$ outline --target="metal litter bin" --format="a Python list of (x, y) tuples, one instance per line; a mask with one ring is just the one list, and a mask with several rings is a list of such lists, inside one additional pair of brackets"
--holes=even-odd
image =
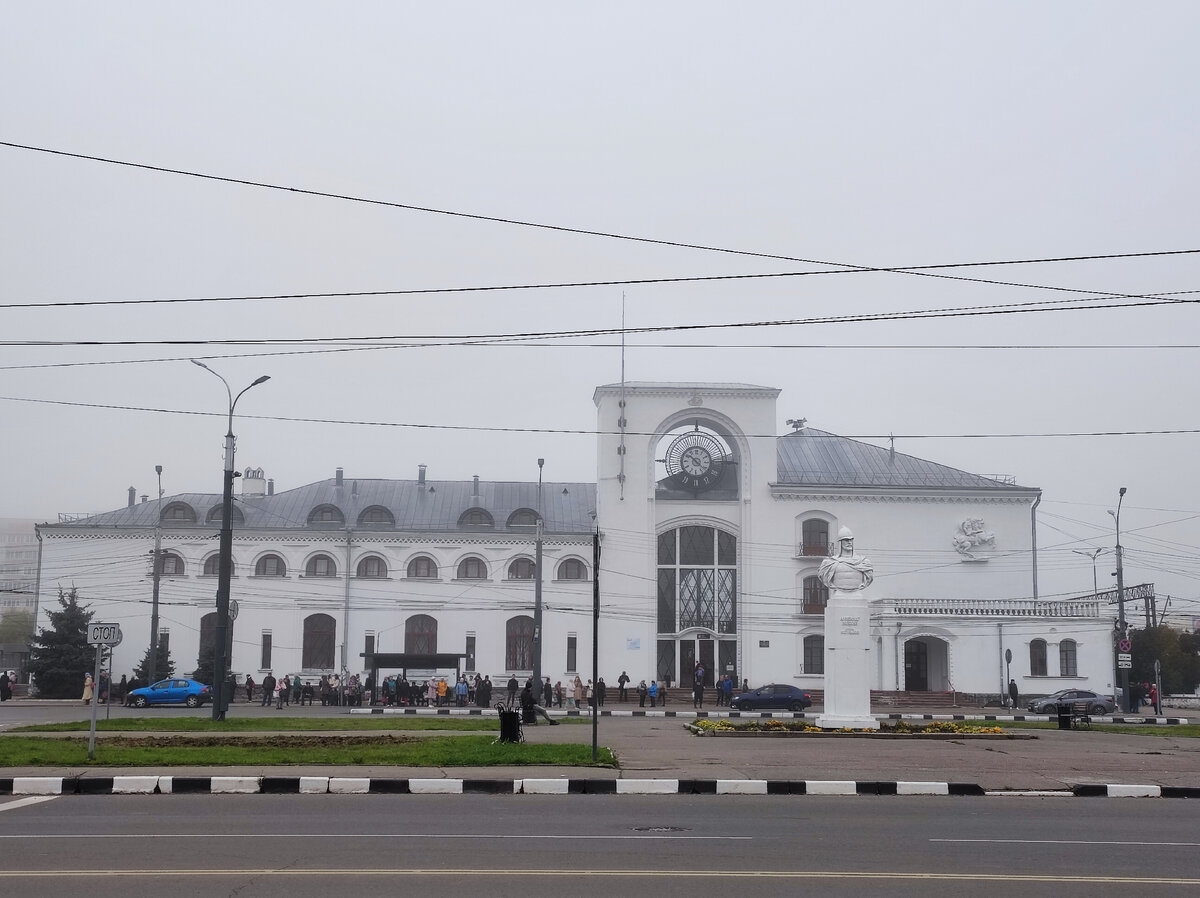
[(504, 709), (502, 705), (496, 705), (500, 723), (500, 735), (497, 741), (504, 742), (519, 743), (521, 739), (521, 725), (519, 712)]
[(1066, 703), (1057, 703), (1057, 709), (1058, 729), (1063, 730), (1070, 730), (1072, 727), (1072, 717), (1070, 704)]

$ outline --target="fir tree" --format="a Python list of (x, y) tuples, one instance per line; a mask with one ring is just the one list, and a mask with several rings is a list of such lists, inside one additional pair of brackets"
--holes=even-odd
[(61, 610), (47, 612), (51, 627), (42, 629), (30, 640), (31, 654), (29, 665), (39, 696), (51, 698), (77, 698), (81, 697), (85, 676), (92, 671), (95, 661), (95, 649), (87, 644), (87, 629), (94, 613), (79, 604), (76, 588), (64, 592), (60, 587), (58, 598)]
[[(170, 656), (169, 644), (160, 639), (155, 660), (155, 682), (175, 675), (175, 665)], [(147, 680), (151, 649), (147, 647), (142, 660), (134, 669), (134, 677), (145, 685), (150, 685)]]

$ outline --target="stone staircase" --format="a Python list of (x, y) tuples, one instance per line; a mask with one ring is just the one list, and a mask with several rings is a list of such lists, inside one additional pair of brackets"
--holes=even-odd
[(892, 707), (910, 709), (933, 708), (942, 709), (962, 704), (963, 694), (952, 692), (920, 692), (871, 690), (871, 707), (881, 711)]

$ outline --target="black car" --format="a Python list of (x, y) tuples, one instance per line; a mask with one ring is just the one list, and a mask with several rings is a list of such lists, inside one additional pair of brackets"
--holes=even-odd
[(769, 710), (774, 709), (798, 712), (812, 706), (812, 700), (808, 693), (792, 685), (780, 684), (768, 684), (751, 691), (738, 694), (732, 698), (732, 709), (742, 711)]

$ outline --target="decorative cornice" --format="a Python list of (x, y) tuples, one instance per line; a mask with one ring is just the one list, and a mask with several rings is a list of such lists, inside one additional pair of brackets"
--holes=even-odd
[(771, 498), (786, 501), (831, 502), (845, 501), (864, 502), (893, 502), (939, 504), (1010, 504), (1029, 505), (1038, 493), (996, 495), (990, 491), (955, 490), (942, 493), (931, 493), (908, 489), (882, 492), (887, 487), (850, 487), (843, 489), (828, 487), (810, 488), (770, 485)]

